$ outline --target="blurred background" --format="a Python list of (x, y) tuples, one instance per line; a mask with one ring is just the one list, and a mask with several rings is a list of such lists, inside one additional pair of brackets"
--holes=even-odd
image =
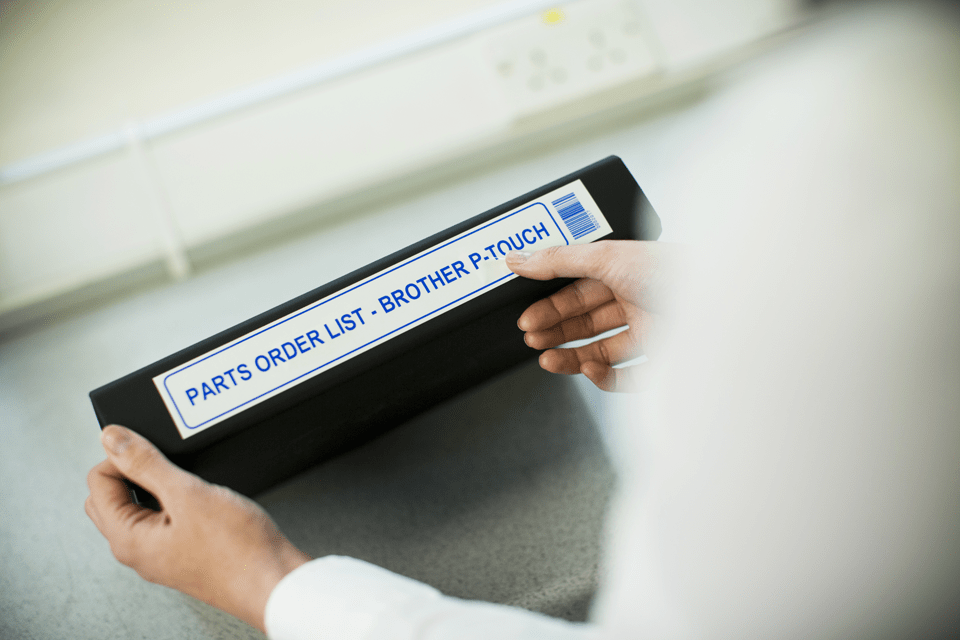
[[(715, 74), (768, 48), (810, 13), (795, 0), (583, 0), (561, 3), (532, 0), (283, 0), (177, 0), (161, 3), (124, 0), (1, 0), (0, 5), (0, 332), (23, 327), (72, 308), (166, 279), (182, 279), (207, 266), (316, 229), (321, 225), (479, 175), (511, 158), (523, 160), (617, 124), (641, 122), (703, 94)], [(483, 210), (469, 206), (450, 213), (450, 225)]]
[[(87, 471), (104, 458), (89, 391), (403, 247), (614, 153), (622, 157), (662, 219), (664, 241), (735, 240), (753, 252), (779, 233), (833, 248), (836, 272), (819, 263), (826, 289), (873, 292), (879, 311), (849, 332), (863, 349), (887, 339), (863, 380), (889, 373), (891, 399), (956, 398), (957, 362), (918, 365), (939, 383), (920, 384), (912, 331), (935, 344), (931, 323), (955, 335), (955, 311), (924, 315), (906, 292), (925, 291), (945, 309), (954, 304), (960, 193), (960, 43), (956, 3), (803, 2), (788, 0), (314, 0), (0, 0), (0, 439), (0, 638), (263, 638), (227, 615), (141, 579), (117, 562), (83, 510)], [(630, 467), (688, 459), (683, 444), (672, 458), (622, 459), (639, 450), (635, 401), (599, 392), (581, 377), (553, 377), (538, 368), (531, 362), (424, 413), (367, 445), (324, 463), (256, 497), (287, 535), (307, 553), (353, 555), (428, 583), (451, 595), (514, 605), (573, 620), (586, 620), (599, 583), (607, 502)], [(819, 435), (831, 460), (872, 461), (861, 443), (885, 447), (875, 472), (837, 464), (837, 482), (864, 482), (848, 513), (875, 507), (876, 520), (818, 515), (822, 538), (799, 526), (784, 556), (797, 560), (800, 580), (773, 571), (755, 590), (756, 600), (781, 598), (760, 637), (829, 637), (824, 628), (776, 621), (806, 602), (781, 590), (782, 583), (805, 589), (838, 610), (836, 638), (857, 637), (841, 625), (887, 624), (913, 596), (956, 612), (957, 414), (940, 421), (906, 417), (886, 434), (893, 411), (838, 433), (831, 421), (811, 420), (790, 437)], [(717, 580), (704, 596), (741, 636), (753, 600), (702, 559), (756, 567), (753, 547), (703, 546), (724, 554), (679, 557)], [(790, 462), (811, 491), (839, 497), (816, 446), (774, 460), (778, 469)], [(895, 277), (871, 271), (870, 285), (850, 284), (878, 239)], [(808, 562), (833, 542), (840, 523), (848, 534), (831, 563)], [(910, 317), (905, 338), (886, 328), (895, 311)], [(811, 337), (800, 330), (783, 343), (800, 350)], [(752, 433), (746, 432), (740, 456), (756, 451)], [(633, 596), (619, 610), (631, 613), (645, 599)], [(934, 350), (949, 360), (956, 340)], [(914, 630), (893, 637), (933, 637)], [(904, 543), (877, 542), (904, 533)]]

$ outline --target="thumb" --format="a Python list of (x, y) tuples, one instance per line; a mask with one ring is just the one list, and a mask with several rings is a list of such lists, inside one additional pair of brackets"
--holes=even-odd
[(506, 259), (507, 266), (515, 273), (524, 277), (539, 280), (546, 280), (560, 277), (577, 278), (589, 278), (604, 281), (614, 254), (618, 248), (607, 242), (598, 242), (592, 244), (549, 247), (538, 251), (512, 251), (507, 254)]
[(155, 446), (142, 436), (124, 427), (116, 425), (109, 425), (101, 432), (101, 440), (111, 462), (125, 477), (141, 486), (163, 502), (163, 497), (175, 488), (181, 487), (193, 477), (169, 461)]
[(557, 246), (536, 251), (510, 251), (506, 257), (506, 264), (515, 273), (523, 277), (539, 280), (546, 280), (559, 277), (592, 279), (601, 282), (617, 294), (649, 310), (663, 309), (668, 294), (677, 288), (673, 282), (678, 277), (683, 260), (683, 253), (679, 247), (658, 242), (645, 241), (602, 240), (582, 245)]

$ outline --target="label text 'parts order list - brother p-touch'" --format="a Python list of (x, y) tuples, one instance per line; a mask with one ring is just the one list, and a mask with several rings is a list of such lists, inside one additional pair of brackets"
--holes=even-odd
[(536, 250), (558, 245), (589, 243), (613, 232), (583, 184), (578, 180), (416, 255), (152, 379), (182, 437), (187, 438), (285, 390), (366, 351), (517, 276), (508, 269), (503, 259), (510, 250)]

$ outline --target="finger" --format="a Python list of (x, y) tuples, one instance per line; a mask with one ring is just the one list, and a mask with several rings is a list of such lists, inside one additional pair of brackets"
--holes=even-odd
[(121, 474), (150, 492), (163, 504), (164, 498), (172, 492), (180, 491), (186, 486), (198, 479), (170, 462), (154, 445), (138, 434), (124, 427), (113, 425), (103, 428), (102, 441), (110, 461)]
[(532, 252), (522, 252), (510, 251), (506, 257), (506, 263), (511, 270), (524, 277), (539, 280), (546, 280), (561, 277), (586, 278), (603, 281), (609, 273), (610, 264), (618, 250), (615, 242), (603, 241), (589, 244), (552, 247)]
[(533, 304), (522, 313), (518, 321), (518, 327), (525, 331), (537, 331), (552, 327), (567, 319), (582, 315), (614, 299), (614, 294), (607, 286), (597, 280), (580, 279), (548, 297)]
[(622, 307), (617, 301), (611, 301), (585, 314), (571, 318), (542, 331), (527, 332), (524, 338), (527, 345), (536, 349), (549, 349), (568, 342), (594, 337), (612, 329), (627, 325), (627, 320)]
[(600, 241), (589, 244), (553, 247), (533, 252), (510, 252), (506, 257), (507, 266), (520, 276), (540, 280), (545, 280), (559, 277), (590, 278), (604, 283), (617, 294), (648, 309), (657, 309), (663, 304), (665, 295), (674, 289), (671, 280), (676, 277), (683, 251), (680, 247), (659, 242), (635, 241)]
[(88, 496), (84, 503), (84, 510), (89, 518), (103, 534), (101, 523), (102, 520), (95, 508), (93, 498), (92, 496)]
[(646, 378), (645, 374), (649, 365), (644, 364), (617, 369), (594, 361), (583, 364), (582, 373), (602, 390), (610, 392), (634, 392), (642, 390)]
[(87, 481), (91, 492), (85, 504), (85, 510), (102, 534), (112, 543), (124, 536), (130, 524), (153, 512), (142, 508), (132, 502), (129, 492), (123, 481), (123, 476), (109, 459), (95, 466), (88, 475)]
[[(99, 516), (102, 518), (101, 506), (108, 507), (112, 510), (114, 506), (120, 507), (127, 503), (132, 503), (129, 493), (122, 480), (122, 475), (108, 458), (92, 468), (87, 477), (87, 482), (91, 493), (88, 499)], [(105, 508), (102, 512), (108, 512)]]
[(598, 362), (605, 366), (611, 366), (620, 362), (628, 360), (640, 354), (640, 346), (631, 331), (627, 330), (613, 336), (580, 347), (567, 349), (552, 349), (541, 354), (539, 361), (542, 368), (550, 372), (570, 375), (580, 373), (584, 364), (591, 362)]

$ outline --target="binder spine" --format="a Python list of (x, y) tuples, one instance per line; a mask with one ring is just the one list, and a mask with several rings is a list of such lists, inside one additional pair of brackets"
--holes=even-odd
[[(498, 261), (496, 244), (487, 252), (474, 242), (480, 229), (493, 229), (509, 216), (520, 222), (519, 210), (528, 211), (527, 240), (534, 240), (536, 219), (557, 224), (548, 230), (568, 243), (596, 239), (657, 239), (660, 223), (633, 177), (618, 158), (610, 157), (421, 241), (89, 393), (100, 425), (122, 424), (146, 436), (177, 464), (211, 481), (251, 495), (316, 462), (364, 442), (425, 409), (538, 354), (524, 344), (515, 320), (528, 305), (568, 284), (569, 280), (535, 281), (505, 276), (493, 286), (481, 282), (494, 277), (491, 265)], [(357, 329), (363, 317), (362, 347), (331, 364), (326, 361), (336, 337), (321, 344), (320, 321), (315, 336), (298, 330), (282, 335), (282, 330), (315, 310), (318, 322), (332, 297), (340, 297), (353, 290), (365, 309), (351, 318)], [(435, 313), (430, 306), (414, 307), (414, 300), (439, 300), (449, 284), (411, 279), (427, 255), (439, 255), (438, 246), (458, 258), (447, 274), (462, 278), (463, 298)], [(256, 336), (272, 336), (248, 352), (242, 359), (251, 375), (240, 388), (241, 375), (234, 366), (234, 386), (213, 363), (205, 374), (201, 368), (223, 353), (241, 353), (238, 344), (256, 344)], [(415, 321), (382, 337), (392, 327), (386, 320), (398, 316), (399, 307), (415, 309)], [(268, 384), (270, 367), (293, 372), (296, 365), (308, 372), (290, 383), (281, 377)], [(400, 274), (398, 288), (368, 284), (388, 282), (386, 274)], [(532, 203), (542, 200), (545, 213), (530, 211)], [(329, 336), (338, 331), (334, 323), (326, 322)], [(205, 401), (214, 409), (197, 408)], [(567, 187), (579, 184), (583, 191)]]

